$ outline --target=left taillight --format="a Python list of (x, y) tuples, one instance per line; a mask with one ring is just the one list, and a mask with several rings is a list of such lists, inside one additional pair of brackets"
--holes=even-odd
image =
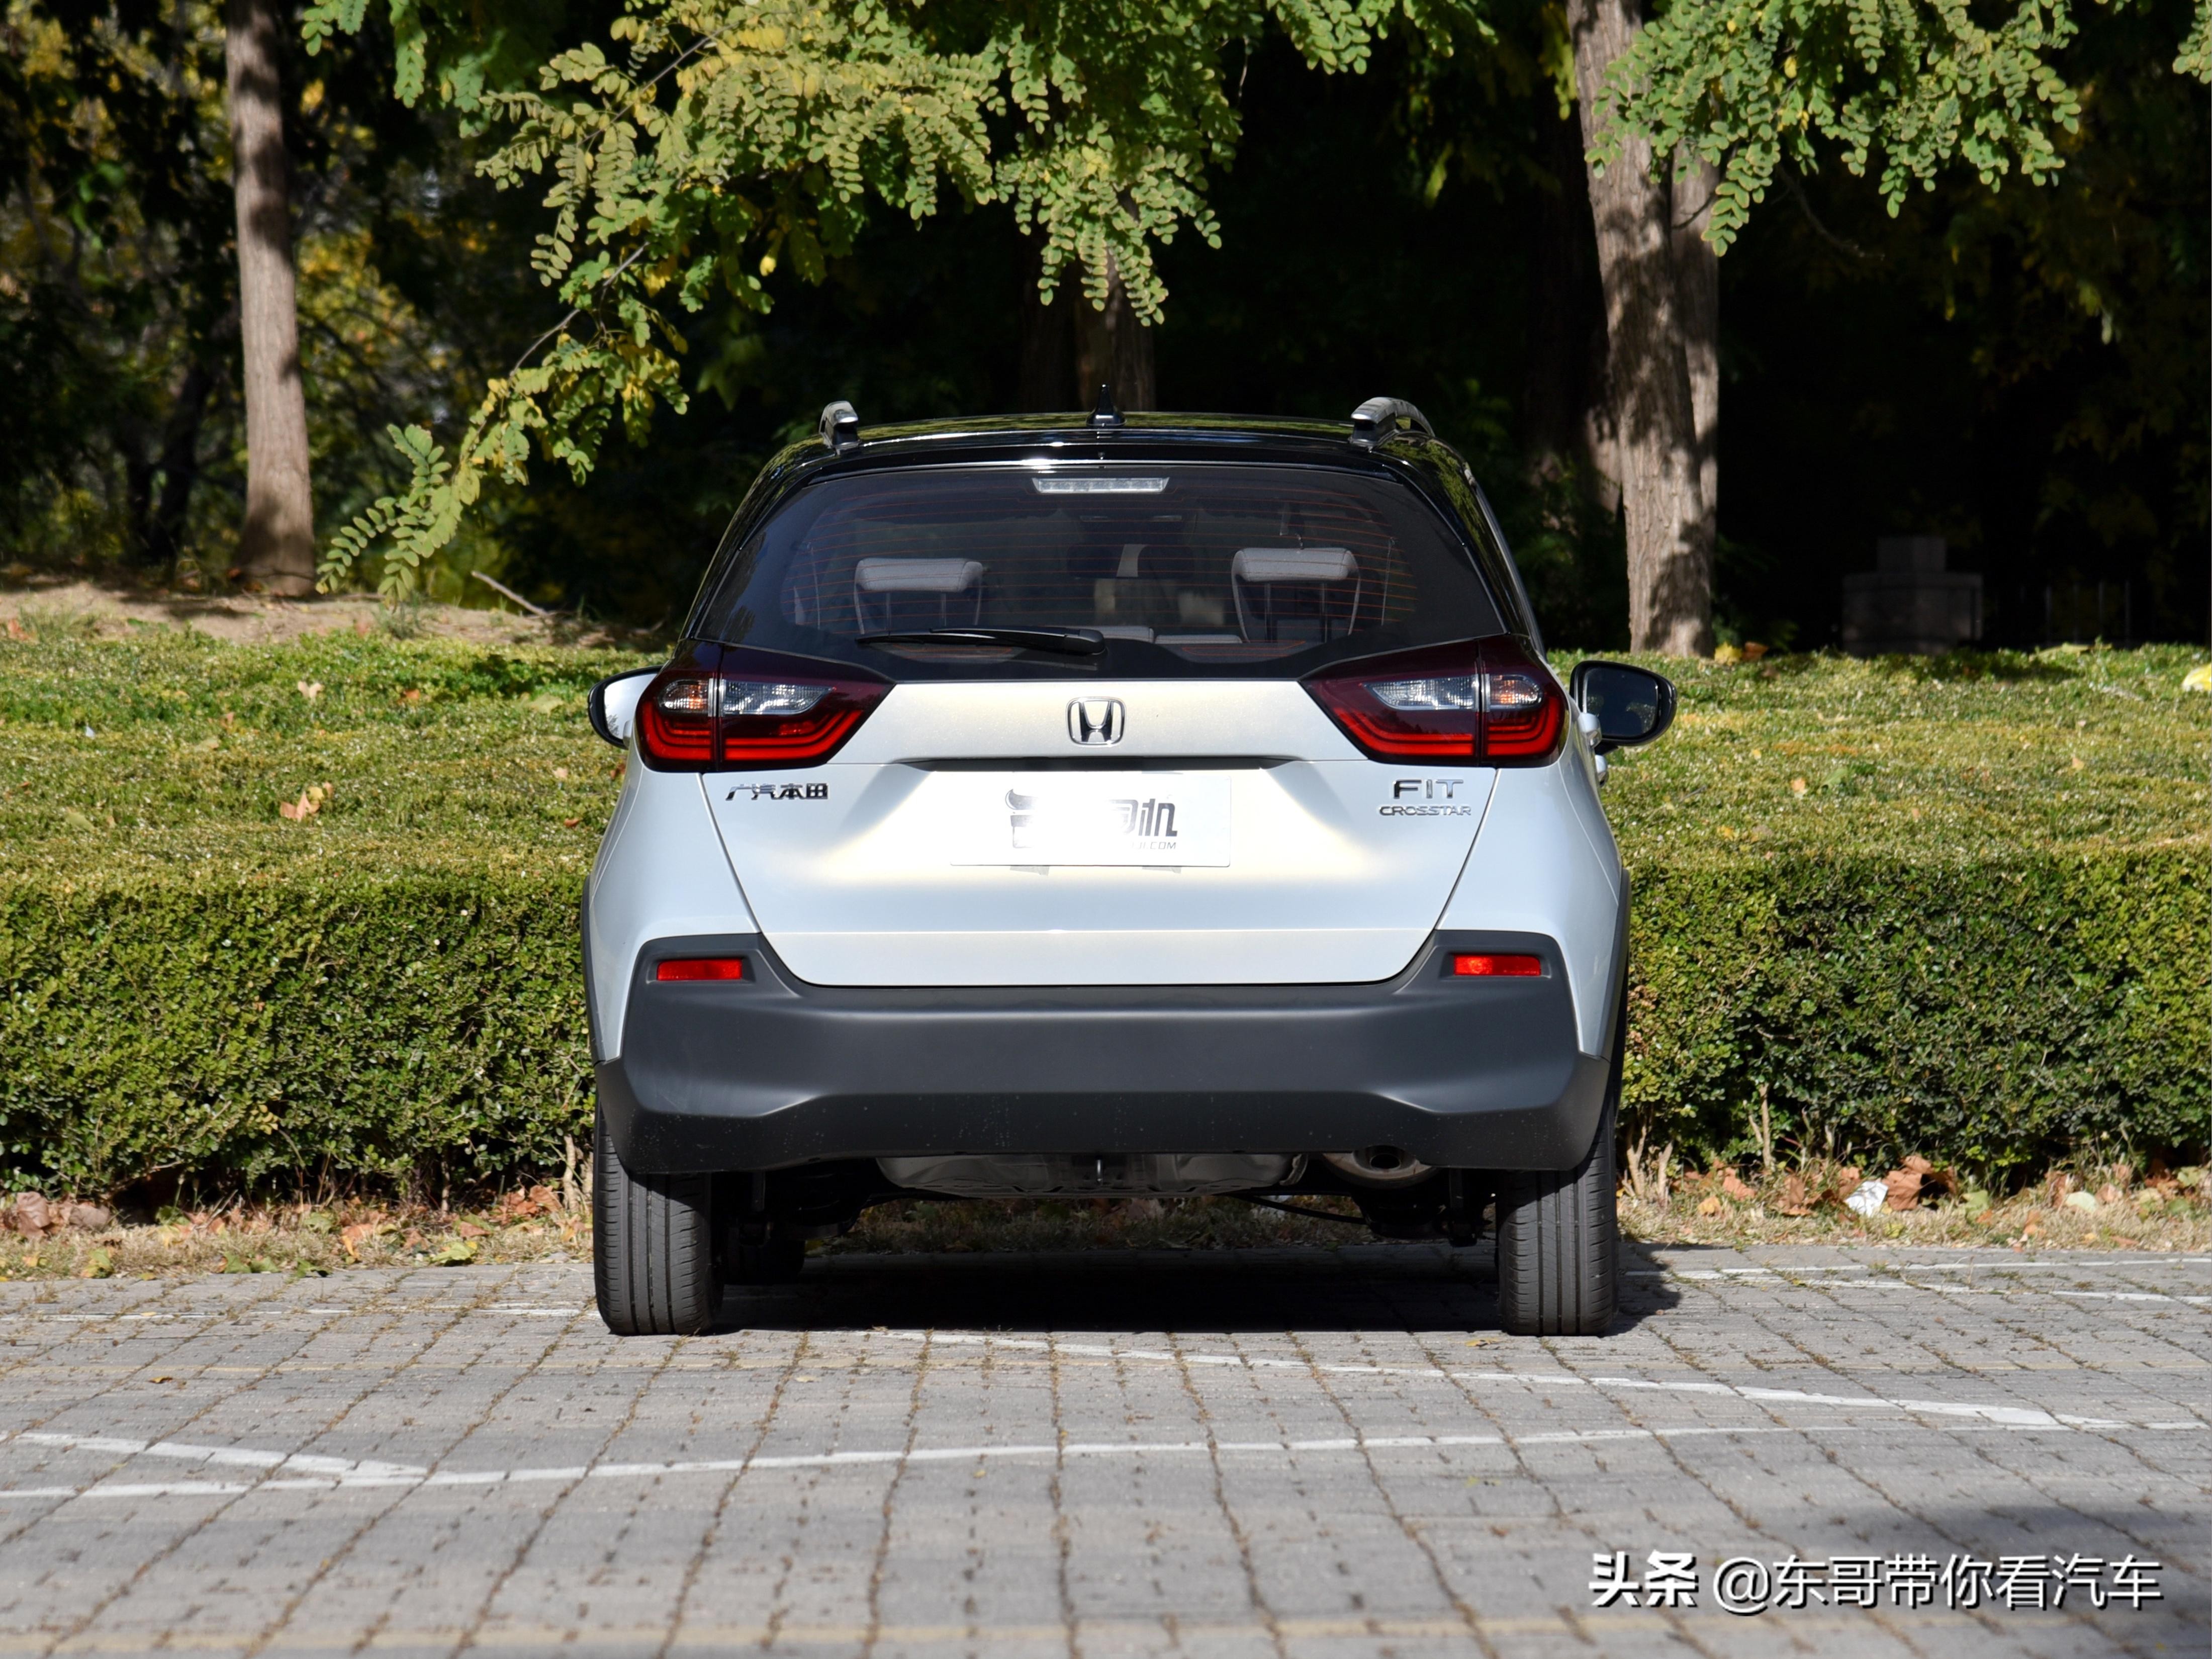
[(1304, 682), (1308, 690), (1350, 739), (1373, 759), (1407, 761), (1462, 761), (1499, 766), (1530, 766), (1547, 763), (1558, 754), (1565, 726), (1565, 696), (1547, 669), (1512, 640), (1499, 638), (1418, 649), (1334, 665)]
[(695, 659), (663, 670), (640, 699), (636, 723), (641, 754), (648, 764), (663, 770), (756, 769), (805, 767), (826, 762), (848, 740), (891, 688), (885, 683), (823, 672), (824, 665), (738, 648), (720, 652), (718, 665), (709, 667)]

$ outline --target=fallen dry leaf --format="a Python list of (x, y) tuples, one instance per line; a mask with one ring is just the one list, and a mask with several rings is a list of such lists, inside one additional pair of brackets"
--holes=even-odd
[(325, 689), (320, 682), (313, 682), (303, 679), (296, 683), (297, 690), (303, 697), (312, 702), (318, 700)]
[(1772, 1206), (1778, 1213), (1786, 1216), (1800, 1217), (1810, 1214), (1812, 1207), (1803, 1176), (1794, 1172), (1784, 1176), (1780, 1191)]
[(464, 1239), (474, 1239), (488, 1236), (489, 1230), (473, 1223), (463, 1221), (457, 1224), (453, 1231)]
[(35, 1190), (17, 1194), (13, 1207), (12, 1224), (16, 1231), (33, 1239), (40, 1237), (49, 1227), (59, 1224), (46, 1198)]
[(1707, 1196), (1697, 1207), (1697, 1213), (1701, 1216), (1709, 1217), (1718, 1215), (1723, 1208), (1722, 1200), (1717, 1194)]
[(1801, 798), (1807, 793), (1808, 786), (1806, 779), (1802, 776), (1791, 778), (1790, 786), (1792, 794)]
[(1738, 1200), (1749, 1200), (1756, 1196), (1754, 1190), (1741, 1180), (1734, 1170), (1728, 1170), (1723, 1175), (1721, 1183), (1721, 1194), (1727, 1198)]
[(1888, 1191), (1885, 1206), (1891, 1211), (1907, 1211), (1917, 1207), (1922, 1179), (1921, 1172), (1910, 1169), (1899, 1169), (1882, 1178)]
[(294, 822), (303, 821), (317, 814), (335, 793), (333, 786), (325, 783), (310, 786), (305, 789), (296, 803), (281, 803), (278, 809), (281, 816)]
[(1863, 1182), (1863, 1172), (1856, 1166), (1844, 1165), (1836, 1170), (1828, 1186), (1822, 1190), (1814, 1201), (1817, 1204), (1829, 1204), (1842, 1206)]
[(579, 826), (581, 820), (576, 817), (569, 817), (562, 820), (563, 828), (574, 828)]

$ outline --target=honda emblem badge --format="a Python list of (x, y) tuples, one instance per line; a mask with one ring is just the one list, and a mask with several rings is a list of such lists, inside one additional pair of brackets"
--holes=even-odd
[(1125, 726), (1124, 704), (1115, 699), (1078, 699), (1068, 704), (1067, 720), (1070, 738), (1079, 745), (1098, 746), (1115, 744), (1122, 738)]

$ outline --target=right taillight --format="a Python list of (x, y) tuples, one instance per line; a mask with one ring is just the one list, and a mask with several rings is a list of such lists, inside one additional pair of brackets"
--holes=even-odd
[(1500, 766), (1546, 764), (1557, 755), (1565, 725), (1565, 696), (1549, 672), (1513, 640), (1499, 638), (1412, 650), (1333, 665), (1305, 681), (1307, 689), (1355, 744), (1376, 760), (1464, 761)]
[(636, 723), (641, 754), (649, 765), (662, 770), (757, 769), (805, 767), (825, 762), (845, 743), (890, 689), (888, 684), (838, 672), (830, 665), (741, 648), (702, 647), (659, 674), (640, 700)]

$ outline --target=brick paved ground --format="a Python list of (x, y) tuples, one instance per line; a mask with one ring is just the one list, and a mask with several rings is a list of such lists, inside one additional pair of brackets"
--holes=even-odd
[[(1319, 1251), (1054, 1257), (831, 1258), (794, 1289), (733, 1295), (723, 1333), (693, 1340), (609, 1339), (591, 1311), (588, 1269), (565, 1266), (0, 1287), (0, 1652), (451, 1653), (467, 1649), (603, 1656), (754, 1648), (821, 1655), (1344, 1656), (1682, 1654), (2204, 1654), (2212, 1464), (2212, 1261), (2168, 1255), (2024, 1258), (2001, 1252), (1663, 1249), (1637, 1259), (1627, 1315), (1611, 1338), (1541, 1342), (1497, 1336), (1488, 1252), (1378, 1247)], [(1968, 1555), (1996, 1564), (1978, 1607), (1821, 1604), (1738, 1618), (1715, 1607), (1709, 1574), (1718, 1560)], [(1695, 1552), (1697, 1607), (1592, 1607), (1594, 1552)], [(2082, 1578), (2055, 1610), (2002, 1606), (2006, 1559), (2059, 1556)], [(2160, 1601), (2095, 1608), (2127, 1556), (2159, 1563)], [(2011, 1596), (2052, 1594), (2013, 1562)]]

